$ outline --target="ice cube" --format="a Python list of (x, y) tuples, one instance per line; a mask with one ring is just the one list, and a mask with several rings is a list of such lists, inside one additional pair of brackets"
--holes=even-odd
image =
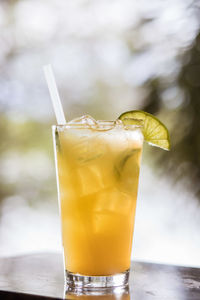
[(119, 119), (118, 118), (115, 122), (115, 126), (117, 127), (124, 128), (124, 126), (123, 122)]
[(95, 128), (99, 131), (107, 131), (112, 130), (115, 126), (115, 121), (106, 121), (101, 120), (97, 121), (97, 128)]
[[(79, 188), (79, 192), (81, 197), (84, 197), (88, 195), (94, 194), (109, 187), (111, 184), (111, 179), (110, 172), (105, 172), (104, 166), (102, 164), (100, 160), (98, 163), (94, 159), (94, 163), (93, 160), (90, 164), (82, 165), (84, 166), (78, 168), (77, 171), (77, 175), (78, 183), (77, 188)], [(108, 170), (111, 169), (108, 166)]]
[(72, 124), (80, 125), (78, 124), (83, 125), (88, 125), (90, 127), (96, 127), (97, 125), (97, 123), (95, 119), (88, 115), (83, 115), (85, 116), (82, 116), (78, 118), (76, 118), (68, 122), (69, 125), (74, 125)]
[(101, 173), (100, 173), (99, 169), (92, 165), (88, 165), (90, 166), (85, 166), (77, 170), (77, 174), (79, 179), (79, 185), (80, 193), (81, 197), (95, 193), (102, 189), (104, 187), (104, 183), (102, 179)]
[(93, 137), (81, 137), (80, 139), (80, 143), (77, 145), (76, 149), (78, 152), (78, 160), (80, 164), (85, 164), (89, 163), (93, 160), (95, 160), (99, 158), (105, 154), (106, 152), (106, 145), (100, 142), (97, 135), (96, 137), (92, 136)]
[(104, 233), (115, 232), (117, 223), (121, 227), (124, 222), (130, 223), (132, 218), (135, 211), (136, 201), (134, 201), (132, 197), (126, 193), (122, 192), (117, 188), (113, 186), (113, 187), (108, 188), (101, 191), (96, 195), (96, 199), (93, 211), (93, 226), (95, 233)]

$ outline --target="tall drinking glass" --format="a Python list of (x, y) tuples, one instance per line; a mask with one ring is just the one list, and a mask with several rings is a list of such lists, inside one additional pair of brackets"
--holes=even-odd
[(122, 286), (128, 284), (136, 204), (141, 156), (143, 141), (143, 137), (140, 126), (133, 125), (125, 126), (119, 121), (98, 121), (94, 124), (89, 122), (82, 123), (71, 121), (65, 125), (53, 126), (53, 134), (57, 176), (59, 205), (62, 228), (62, 237), (64, 253), (66, 281), (66, 285), (78, 288), (93, 288)]

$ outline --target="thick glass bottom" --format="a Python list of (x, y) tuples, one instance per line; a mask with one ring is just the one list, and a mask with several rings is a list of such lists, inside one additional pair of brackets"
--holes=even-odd
[(111, 276), (86, 276), (72, 273), (66, 270), (66, 274), (65, 278), (67, 287), (78, 289), (84, 289), (88, 290), (92, 289), (107, 288), (119, 287), (128, 285), (129, 275), (129, 270), (125, 271), (126, 272), (116, 274)]

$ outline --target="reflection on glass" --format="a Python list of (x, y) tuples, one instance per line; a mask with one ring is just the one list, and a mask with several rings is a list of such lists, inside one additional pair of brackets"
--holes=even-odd
[(81, 290), (81, 291), (76, 289), (70, 288), (69, 288), (66, 290), (64, 298), (66, 299), (75, 300), (130, 300), (130, 298), (129, 287), (115, 287), (117, 288), (107, 289), (103, 289), (89, 290), (91, 291), (85, 290), (87, 291)]

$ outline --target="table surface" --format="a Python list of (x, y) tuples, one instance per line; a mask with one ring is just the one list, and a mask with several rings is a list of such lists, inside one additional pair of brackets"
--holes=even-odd
[(31, 300), (38, 299), (64, 299), (62, 298), (77, 300), (157, 300), (200, 300), (200, 269), (196, 268), (183, 267), (137, 262), (132, 263), (129, 290), (119, 296), (108, 294), (104, 296), (86, 296), (66, 294), (64, 290), (63, 270), (62, 255), (56, 254), (35, 254), (15, 257), (0, 258), (0, 299), (8, 300), (21, 299), (27, 299)]

